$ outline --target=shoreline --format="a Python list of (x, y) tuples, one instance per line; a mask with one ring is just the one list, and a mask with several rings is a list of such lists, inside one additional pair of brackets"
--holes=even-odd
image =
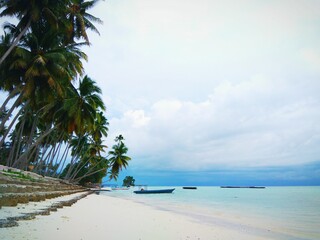
[(256, 240), (277, 239), (272, 233), (268, 234), (261, 234), (251, 229), (249, 232), (247, 228), (235, 227), (220, 222), (208, 224), (207, 220), (203, 222), (185, 214), (180, 214), (176, 212), (167, 211), (130, 200), (104, 195), (91, 194), (77, 202), (71, 207), (66, 207), (50, 214), (49, 216), (37, 216), (35, 219), (26, 221), (19, 221), (19, 226), (11, 228), (7, 228), (1, 229), (1, 235), (5, 240), (40, 239), (53, 240), (58, 238), (71, 240), (74, 239), (93, 239), (97, 240), (102, 239), (114, 240), (130, 239), (152, 239), (157, 240), (193, 239), (197, 240), (204, 239), (222, 239)]

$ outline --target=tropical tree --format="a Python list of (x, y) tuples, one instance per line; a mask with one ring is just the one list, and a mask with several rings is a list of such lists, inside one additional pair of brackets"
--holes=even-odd
[(109, 159), (109, 163), (111, 167), (110, 174), (110, 179), (112, 178), (117, 179), (118, 176), (120, 171), (128, 166), (128, 161), (132, 160), (131, 159), (131, 158), (125, 155), (128, 151), (128, 149), (123, 142), (124, 138), (123, 139), (122, 135), (118, 135), (115, 140), (118, 143), (114, 145), (113, 146), (111, 151), (109, 151), (109, 155), (111, 156)]
[(9, 45), (7, 50), (2, 56), (0, 60), (0, 66), (2, 63), (11, 52), (30, 27), (32, 23), (37, 23), (43, 19), (44, 19), (51, 24), (51, 28), (55, 27), (56, 29), (58, 26), (58, 19), (62, 12), (65, 7), (66, 0), (39, 0), (35, 1), (15, 0), (7, 0), (1, 2), (0, 7), (2, 10), (0, 17), (6, 16), (13, 17), (17, 17), (19, 21), (17, 27), (18, 31), (15, 33), (13, 42)]
[[(77, 135), (72, 142), (72, 150), (71, 154), (72, 156), (71, 165), (66, 173), (63, 177), (66, 179), (76, 179), (78, 174), (81, 170), (89, 165), (99, 165), (91, 159), (101, 159), (101, 153), (106, 146), (103, 145), (101, 138), (107, 135), (108, 128), (107, 127), (108, 123), (102, 112), (99, 110), (104, 110), (105, 106), (100, 96), (101, 90), (92, 79), (86, 76), (81, 80), (79, 81), (79, 85), (78, 89), (70, 88), (69, 97), (64, 102), (62, 109), (62, 113), (67, 113), (67, 118), (63, 117), (66, 129), (70, 132), (73, 132)], [(86, 174), (92, 173), (93, 172), (88, 170)], [(76, 165), (79, 160), (82, 163)], [(90, 169), (96, 171), (93, 167)]]
[[(17, 85), (19, 90), (17, 99), (11, 108), (9, 114), (24, 101), (28, 100), (30, 105), (36, 110), (40, 109), (50, 103), (57, 101), (57, 98), (62, 98), (66, 91), (67, 87), (71, 85), (71, 80), (79, 75), (83, 74), (83, 69), (81, 60), (86, 59), (86, 55), (80, 51), (77, 45), (61, 46), (59, 39), (55, 37), (55, 32), (46, 30), (45, 26), (33, 26), (33, 32), (23, 37), (19, 45), (3, 65), (0, 65), (1, 82), (0, 86), (4, 89), (14, 89)], [(7, 119), (5, 119), (0, 127), (1, 129)], [(8, 98), (12, 97), (9, 94)]]
[(1, 65), (21, 39), (34, 24), (38, 24), (40, 22), (45, 22), (50, 24), (49, 29), (53, 29), (61, 32), (60, 36), (62, 36), (66, 40), (65, 43), (75, 43), (74, 39), (84, 38), (88, 45), (89, 41), (86, 30), (89, 29), (99, 34), (97, 29), (92, 22), (103, 23), (100, 19), (88, 13), (87, 11), (96, 5), (99, 0), (86, 1), (82, 0), (39, 0), (35, 1), (15, 0), (0, 1), (0, 8), (1, 10), (0, 17), (6, 16), (18, 18), (17, 30), (14, 35), (13, 39), (7, 45), (7, 49), (0, 59), (0, 65)]
[[(20, 114), (26, 113), (25, 108), (30, 108), (32, 112), (33, 124), (42, 116), (43, 134), (39, 135), (37, 141), (30, 141), (35, 131), (33, 131), (29, 139), (27, 148), (23, 151), (21, 155), (12, 162), (13, 166), (24, 166), (28, 161), (29, 157), (46, 136), (56, 129), (61, 125), (61, 120), (54, 117), (55, 113), (50, 110), (54, 110), (57, 104), (61, 103), (68, 89), (72, 86), (71, 80), (83, 72), (81, 59), (86, 58), (85, 54), (79, 50), (76, 44), (65, 46), (61, 45), (61, 41), (56, 36), (54, 31), (46, 31), (45, 23), (39, 25), (34, 24), (31, 28), (33, 31), (23, 36), (19, 44), (3, 65), (0, 65), (0, 71), (2, 78), (1, 86), (9, 85), (8, 89), (13, 88), (17, 85), (20, 86), (17, 99), (9, 111), (6, 118), (2, 122), (0, 126), (0, 130), (4, 129), (4, 125), (15, 108), (20, 107), (18, 114), (14, 117), (3, 138), (0, 145), (4, 143), (6, 137)], [(10, 80), (14, 85), (10, 87)], [(15, 134), (15, 136), (19, 138), (19, 134)], [(43, 118), (44, 114), (48, 118)], [(13, 148), (12, 150), (18, 150)]]
[[(116, 140), (116, 144), (109, 153), (113, 157), (109, 158), (102, 156), (106, 148), (102, 139), (107, 136), (108, 128), (108, 122), (103, 113), (105, 106), (101, 98), (101, 90), (92, 79), (87, 76), (82, 77), (84, 73), (82, 61), (87, 60), (87, 56), (81, 50), (82, 45), (89, 45), (87, 29), (99, 33), (93, 23), (101, 23), (100, 19), (90, 15), (87, 11), (97, 4), (98, 0), (34, 0), (30, 1), (18, 0), (0, 1), (0, 17), (15, 17), (18, 21), (17, 25), (10, 23), (4, 24), (4, 34), (0, 40), (0, 90), (9, 93), (6, 99), (0, 107), (1, 118), (0, 129), (0, 162), (5, 161), (7, 165), (25, 169), (31, 166), (33, 171), (50, 176), (59, 176), (73, 182), (100, 181), (110, 167), (112, 176), (117, 176), (122, 167), (126, 167), (130, 158), (124, 155), (129, 151), (123, 142), (124, 138), (120, 134)], [(71, 151), (71, 161), (67, 160)]]
[(86, 1), (82, 0), (70, 0), (70, 1), (66, 8), (66, 19), (63, 21), (64, 31), (66, 34), (66, 42), (73, 43), (77, 39), (83, 38), (88, 45), (89, 43), (89, 39), (87, 33), (87, 28), (99, 34), (98, 29), (94, 26), (93, 22), (100, 23), (101, 25), (102, 21), (100, 19), (88, 13), (88, 10), (95, 6), (99, 1), (99, 0)]
[(100, 96), (101, 90), (92, 79), (86, 76), (81, 80), (79, 81), (79, 85), (78, 90), (72, 86), (68, 89), (68, 93), (67, 97), (64, 101), (62, 109), (62, 113), (67, 114), (68, 121), (64, 121), (69, 132), (74, 132), (81, 137), (84, 133), (93, 129), (95, 121), (96, 113), (100, 109), (105, 111), (105, 106)]
[(123, 184), (121, 185), (129, 187), (130, 186), (135, 186), (135, 178), (134, 180), (133, 176), (126, 176), (123, 181)]

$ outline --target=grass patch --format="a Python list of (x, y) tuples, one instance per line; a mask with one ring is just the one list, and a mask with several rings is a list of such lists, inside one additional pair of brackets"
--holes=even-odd
[(11, 170), (12, 169), (7, 169), (9, 170), (4, 170), (2, 171), (4, 175), (9, 176), (20, 179), (24, 180), (35, 181), (35, 179), (28, 175), (26, 175), (20, 172), (16, 172)]

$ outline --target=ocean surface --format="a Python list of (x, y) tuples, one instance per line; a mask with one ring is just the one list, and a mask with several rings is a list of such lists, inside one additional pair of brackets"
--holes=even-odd
[(204, 187), (198, 187), (197, 190), (186, 190), (181, 187), (153, 187), (149, 186), (148, 189), (176, 188), (172, 194), (134, 194), (132, 190), (138, 190), (133, 188), (126, 190), (116, 190), (109, 192), (102, 192), (101, 195), (105, 195), (133, 200), (162, 210), (174, 212), (185, 215), (195, 221), (201, 222), (203, 224), (210, 224), (230, 228), (237, 231), (245, 232), (259, 236), (265, 236), (271, 239), (298, 240), (316, 240), (320, 239), (320, 187), (267, 187), (263, 189)]

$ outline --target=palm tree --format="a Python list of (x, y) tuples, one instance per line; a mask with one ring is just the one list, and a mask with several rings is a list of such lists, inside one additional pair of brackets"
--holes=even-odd
[(13, 17), (17, 17), (19, 21), (14, 37), (7, 45), (7, 49), (0, 59), (0, 66), (17, 45), (21, 39), (34, 24), (42, 23), (44, 22), (50, 24), (50, 28), (61, 32), (60, 36), (67, 37), (66, 43), (74, 43), (74, 39), (84, 38), (87, 44), (89, 44), (89, 40), (86, 32), (87, 28), (95, 32), (99, 33), (97, 29), (92, 22), (103, 23), (100, 19), (88, 13), (87, 11), (96, 5), (99, 0), (86, 1), (82, 0), (39, 0), (35, 1), (15, 0), (9, 0), (0, 2), (0, 8), (1, 10), (0, 17), (6, 16)]
[(109, 122), (108, 122), (106, 117), (103, 114), (103, 112), (97, 112), (96, 115), (95, 121), (92, 129), (91, 134), (93, 138), (94, 141), (97, 142), (101, 141), (102, 136), (107, 137), (108, 133), (108, 128)]
[(115, 138), (115, 142), (121, 142), (125, 139), (124, 138), (121, 134)]
[[(28, 99), (28, 102), (34, 111), (44, 108), (44, 106), (59, 102), (59, 98), (63, 98), (68, 87), (71, 86), (71, 80), (78, 75), (82, 74), (83, 70), (81, 59), (86, 59), (86, 55), (77, 48), (76, 43), (68, 46), (61, 46), (59, 38), (55, 37), (55, 31), (45, 31), (45, 27), (40, 25), (38, 26), (33, 25), (33, 32), (28, 34), (22, 38), (18, 46), (3, 65), (0, 65), (0, 72), (2, 79), (0, 86), (7, 89), (11, 89), (18, 85), (18, 92), (19, 96), (10, 110), (7, 118), (3, 120), (0, 126), (0, 130), (3, 128), (5, 123), (9, 118), (12, 111)], [(53, 117), (52, 111), (49, 115)]]
[(3, 55), (0, 60), (0, 66), (6, 58), (24, 35), (30, 27), (32, 23), (36, 23), (43, 19), (45, 19), (53, 27), (57, 28), (59, 15), (62, 14), (68, 0), (39, 0), (35, 1), (15, 0), (8, 0), (1, 2), (0, 6), (2, 10), (0, 17), (7, 16), (12, 17), (14, 16), (18, 18), (19, 22), (17, 26), (18, 30), (15, 35), (14, 41), (10, 44), (8, 49)]
[(122, 169), (124, 167), (125, 169), (128, 165), (128, 161), (132, 159), (131, 158), (125, 155), (128, 151), (128, 149), (122, 141), (120, 141), (120, 142), (112, 147), (113, 150), (109, 151), (109, 155), (111, 155), (111, 159), (110, 157), (109, 160), (111, 167), (110, 175), (110, 179), (115, 178), (113, 179), (117, 179), (119, 173)]
[(89, 1), (81, 0), (71, 0), (66, 9), (66, 18), (64, 22), (64, 26), (67, 39), (65, 40), (69, 43), (73, 43), (75, 39), (83, 38), (89, 45), (89, 39), (87, 35), (87, 28), (99, 34), (98, 29), (94, 26), (92, 22), (100, 23), (101, 25), (102, 21), (100, 19), (88, 13), (87, 11), (96, 5), (100, 0), (93, 0)]
[[(81, 170), (83, 163), (87, 171), (86, 175), (106, 170), (108, 161), (100, 155), (106, 147), (102, 143), (102, 137), (107, 135), (108, 123), (101, 111), (106, 109), (100, 96), (101, 90), (92, 79), (86, 76), (80, 80), (78, 88), (73, 85), (71, 81), (82, 75), (84, 71), (81, 60), (87, 60), (86, 55), (79, 49), (82, 45), (90, 43), (86, 31), (89, 29), (99, 33), (92, 22), (102, 23), (100, 19), (90, 15), (87, 11), (96, 4), (98, 0), (87, 1), (83, 0), (38, 0), (34, 1), (16, 0), (0, 1), (0, 17), (5, 16), (15, 17), (19, 20), (17, 25), (5, 24), (5, 34), (0, 38), (0, 89), (9, 92), (8, 98), (0, 108), (5, 115), (1, 117), (0, 131), (2, 135), (0, 146), (11, 146), (9, 159), (11, 165), (23, 167), (32, 161), (37, 169), (45, 167), (45, 174), (52, 174), (61, 163), (64, 165), (67, 154), (63, 153), (61, 160), (58, 160), (62, 142), (70, 142), (72, 136), (85, 140), (72, 147), (73, 165), (78, 164), (79, 168), (72, 166), (74, 174), (68, 176), (74, 179), (77, 175), (76, 171)], [(20, 108), (18, 113), (10, 120), (10, 124), (6, 129), (5, 125), (16, 108)], [(6, 111), (6, 104), (16, 97), (15, 102), (10, 109)], [(11, 137), (9, 144), (5, 141), (7, 135)], [(84, 39), (85, 43), (76, 43), (80, 39)]]
[(68, 121), (64, 121), (64, 124), (68, 124), (67, 125), (69, 132), (74, 132), (79, 136), (83, 134), (92, 130), (95, 122), (96, 112), (100, 109), (105, 111), (105, 106), (100, 96), (101, 90), (92, 79), (86, 76), (81, 80), (79, 82), (79, 86), (76, 90), (72, 85), (68, 90), (68, 95), (64, 102), (62, 110), (66, 113), (68, 117)]

